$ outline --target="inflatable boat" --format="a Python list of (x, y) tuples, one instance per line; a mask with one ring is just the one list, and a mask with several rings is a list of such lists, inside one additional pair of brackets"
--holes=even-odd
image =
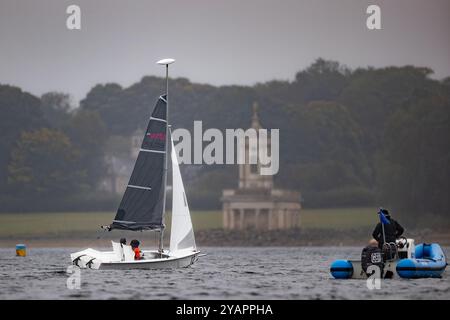
[(366, 279), (372, 274), (369, 267), (374, 265), (379, 267), (380, 273), (380, 277), (384, 279), (397, 277), (404, 278), (440, 278), (444, 272), (447, 265), (446, 257), (441, 247), (436, 243), (415, 245), (413, 239), (402, 238), (391, 244), (382, 250), (374, 247), (371, 254), (367, 255), (363, 252), (361, 260), (337, 260), (332, 263), (330, 268), (330, 272), (333, 277), (337, 279)]
[(415, 247), (415, 257), (410, 259), (403, 259), (398, 262), (396, 268), (398, 275), (403, 278), (440, 278), (446, 267), (447, 266), (445, 254), (439, 245), (435, 243), (431, 244), (420, 244)]

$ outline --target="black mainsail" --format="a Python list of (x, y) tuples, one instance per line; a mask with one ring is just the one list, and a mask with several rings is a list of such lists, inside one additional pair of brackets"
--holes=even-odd
[(162, 95), (158, 100), (149, 121), (137, 159), (130, 179), (110, 229), (138, 230), (163, 229), (165, 174), (164, 166), (166, 150), (167, 116), (167, 104), (166, 95)]

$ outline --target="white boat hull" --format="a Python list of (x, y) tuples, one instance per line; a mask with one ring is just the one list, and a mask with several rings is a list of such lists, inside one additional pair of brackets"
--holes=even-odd
[(144, 250), (143, 253), (143, 259), (139, 260), (118, 258), (117, 252), (112, 251), (102, 252), (90, 248), (85, 250), (71, 254), (71, 259), (73, 264), (81, 268), (92, 269), (110, 270), (149, 269), (171, 269), (188, 267), (196, 262), (200, 253), (198, 250), (182, 250), (178, 251), (173, 254), (169, 252), (164, 252), (162, 256), (156, 251)]
[(142, 269), (168, 269), (183, 268), (188, 267), (193, 264), (197, 261), (199, 252), (188, 255), (179, 257), (171, 257), (159, 259), (140, 260), (128, 262), (124, 261), (122, 262), (105, 262), (100, 264), (99, 269), (104, 270), (117, 270)]

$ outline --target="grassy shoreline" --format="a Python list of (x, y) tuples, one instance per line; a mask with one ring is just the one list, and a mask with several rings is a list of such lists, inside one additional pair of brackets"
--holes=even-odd
[[(100, 226), (109, 224), (115, 216), (115, 212), (57, 212), (53, 213), (0, 213), (0, 238), (15, 236), (49, 236), (76, 233), (95, 232), (99, 230)], [(301, 228), (344, 229), (349, 229), (372, 226), (377, 222), (376, 209), (370, 208), (339, 208), (337, 209), (306, 209), (302, 210), (299, 220)], [(192, 218), (195, 230), (217, 229), (222, 228), (222, 211), (191, 211)], [(166, 224), (170, 229), (170, 214), (167, 214)]]
[[(192, 211), (192, 218), (198, 244), (205, 246), (262, 246), (267, 245), (271, 246), (338, 245), (354, 245), (359, 246), (365, 244), (369, 238), (372, 229), (378, 221), (375, 208), (338, 208), (334, 209), (303, 209), (299, 218), (300, 228), (289, 231), (228, 231), (222, 230), (222, 211)], [(116, 231), (111, 233), (100, 231), (100, 226), (110, 223), (115, 214), (111, 212), (65, 212), (63, 213), (6, 213), (0, 214), (0, 247), (10, 247), (17, 243), (23, 242), (30, 246), (39, 247), (82, 247), (86, 246), (103, 247), (110, 247), (109, 240), (125, 236), (129, 238), (137, 237), (147, 243), (156, 243), (157, 236), (156, 232), (124, 232)], [(407, 231), (407, 236), (419, 237), (417, 241), (436, 241), (443, 244), (450, 244), (450, 232), (434, 232), (428, 229), (420, 230), (409, 230), (406, 225)], [(166, 224), (170, 230), (170, 215), (167, 216)]]

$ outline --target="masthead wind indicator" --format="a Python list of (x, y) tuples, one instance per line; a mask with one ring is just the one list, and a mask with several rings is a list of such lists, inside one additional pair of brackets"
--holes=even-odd
[(156, 62), (157, 64), (162, 65), (167, 65), (171, 64), (175, 62), (175, 59), (169, 58), (165, 58), (167, 59), (162, 59)]

